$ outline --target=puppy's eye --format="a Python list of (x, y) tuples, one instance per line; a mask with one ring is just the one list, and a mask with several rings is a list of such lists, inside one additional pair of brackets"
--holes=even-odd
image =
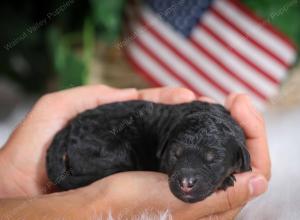
[(175, 152), (174, 151), (174, 155), (177, 159), (181, 156), (182, 152), (182, 148), (177, 148)]
[(209, 151), (205, 154), (205, 158), (208, 162), (212, 162), (215, 158), (215, 153), (213, 151)]

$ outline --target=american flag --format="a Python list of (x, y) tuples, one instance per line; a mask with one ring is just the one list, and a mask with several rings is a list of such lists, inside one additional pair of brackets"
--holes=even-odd
[(189, 88), (197, 94), (211, 97), (221, 103), (230, 92), (241, 92), (249, 94), (259, 109), (264, 109), (269, 100), (277, 94), (280, 84), (287, 74), (289, 68), (296, 60), (296, 49), (293, 43), (285, 36), (268, 23), (255, 15), (237, 0), (217, 0), (213, 1), (207, 0), (146, 0), (140, 7), (138, 19), (130, 19), (130, 28), (131, 32), (128, 37), (125, 51), (128, 59), (138, 72), (155, 85), (160, 86), (181, 86)]

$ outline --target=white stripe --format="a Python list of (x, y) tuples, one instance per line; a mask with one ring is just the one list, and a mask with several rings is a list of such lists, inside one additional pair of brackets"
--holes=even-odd
[[(161, 20), (156, 16), (147, 8), (143, 8), (143, 10), (142, 14), (144, 18), (145, 21), (149, 21), (150, 24), (151, 22), (151, 26), (155, 28), (161, 35), (174, 45), (178, 47), (180, 47), (186, 40), (185, 38), (181, 36), (174, 32), (172, 27), (167, 25), (168, 24), (162, 24)], [(273, 84), (269, 87), (269, 82), (267, 83), (257, 83), (256, 80), (254, 85), (263, 84), (261, 89), (265, 90), (261, 93), (268, 95), (268, 91), (272, 90), (271, 91), (271, 94), (276, 94), (276, 88)], [(192, 54), (189, 53), (187, 54), (189, 58), (197, 57), (197, 55), (195, 56), (194, 52), (194, 48), (192, 47), (186, 46), (188, 47), (181, 47), (179, 50), (183, 51), (192, 52)], [(250, 73), (251, 75), (246, 77), (248, 77), (253, 78), (258, 81), (265, 80), (263, 79), (262, 79), (258, 76), (252, 73), (256, 71), (251, 70)], [(262, 110), (262, 108), (263, 110), (265, 105), (263, 103), (255, 101), (256, 104), (257, 102), (257, 107)], [(249, 69), (248, 68), (243, 66), (243, 68)], [(196, 52), (196, 54), (200, 54), (197, 51)], [(209, 96), (213, 98), (215, 97)], [(243, 73), (243, 71), (240, 72)]]
[[(126, 46), (129, 56), (134, 60), (149, 71), (150, 74), (164, 85), (173, 86), (179, 86), (184, 87), (184, 86), (181, 82), (176, 79), (162, 68), (145, 53), (143, 51), (139, 46), (134, 43), (131, 43), (127, 48)], [(265, 108), (265, 104), (259, 101), (256, 96), (252, 95), (252, 99), (254, 103), (259, 110), (263, 110)], [(225, 97), (221, 98), (218, 98), (221, 100), (218, 100), (214, 97), (210, 95), (212, 94), (207, 93), (210, 97), (216, 100), (219, 102), (223, 102), (225, 101)], [(233, 92), (240, 92), (242, 91), (233, 90)], [(207, 95), (202, 91), (200, 92), (204, 95)]]
[[(142, 41), (145, 46), (155, 54), (164, 62), (175, 72), (180, 74), (180, 76), (184, 77), (188, 82), (196, 87), (202, 86), (203, 90), (208, 92), (208, 94), (212, 94), (211, 87), (204, 83), (205, 79), (199, 80), (202, 76), (194, 72), (189, 66), (184, 64), (182, 60), (174, 55), (172, 51), (154, 37), (153, 37), (151, 33), (147, 31), (143, 31), (143, 35), (139, 35), (139, 39)], [(219, 83), (229, 91), (234, 92), (253, 93), (238, 81), (230, 76), (227, 75), (225, 71), (219, 67), (209, 59), (206, 55), (199, 51), (197, 51), (198, 53), (193, 56), (196, 65), (202, 70), (210, 74), (208, 75), (213, 78), (213, 80)], [(189, 47), (187, 41), (185, 41), (183, 47)], [(139, 24), (136, 29), (142, 28)], [(204, 91), (199, 91), (202, 93)]]
[[(195, 64), (200, 65), (198, 64), (203, 63), (202, 56), (199, 60), (200, 54), (194, 47), (190, 45), (185, 43), (186, 39), (175, 33), (175, 35), (173, 31), (167, 24), (163, 24), (155, 15), (153, 15), (151, 11), (144, 7), (144, 12), (142, 13), (146, 21), (150, 21), (152, 26), (166, 39), (170, 42), (175, 46), (191, 60), (193, 60)], [(275, 94), (276, 89), (274, 85), (257, 75), (254, 70), (250, 69), (246, 66), (241, 64), (241, 62), (237, 62), (235, 59), (233, 63), (230, 59), (229, 66), (237, 64), (238, 71), (233, 71), (235, 72), (244, 74), (241, 76), (254, 85), (260, 85), (260, 92), (267, 96)], [(226, 58), (227, 54), (226, 53), (221, 55)], [(224, 62), (227, 63), (229, 62)]]
[[(179, 74), (183, 78), (196, 89), (198, 89), (200, 93), (203, 94), (203, 91), (210, 95), (218, 101), (222, 101), (225, 95), (220, 91), (212, 86), (210, 82), (209, 82), (199, 74), (196, 72), (179, 57), (174, 54), (174, 52), (169, 49), (163, 44), (151, 35), (151, 33), (145, 30), (142, 35), (137, 36), (143, 43), (146, 47), (159, 57), (162, 62), (167, 64), (174, 72)], [(142, 28), (139, 24), (135, 29)]]
[(178, 86), (182, 86), (184, 85), (168, 73), (162, 68), (146, 54), (134, 43), (131, 43), (127, 48), (129, 54), (132, 58), (133, 59), (150, 72), (152, 76), (162, 83), (163, 85)]
[(227, 67), (237, 74), (246, 81), (253, 85), (259, 91), (263, 94), (270, 96), (276, 94), (277, 86), (273, 84), (268, 80), (263, 77), (248, 65), (241, 62), (239, 58), (234, 54), (229, 51), (225, 48), (217, 41), (213, 39), (203, 30), (195, 29), (193, 34), (193, 38), (202, 45), (209, 51), (218, 59), (222, 61)]
[(260, 49), (260, 48), (253, 44), (238, 33), (217, 17), (216, 17), (211, 13), (207, 13), (203, 18), (203, 22), (206, 24), (224, 40), (226, 41), (228, 45), (237, 50), (246, 57), (250, 59), (251, 61), (255, 63), (263, 70), (274, 75), (276, 79), (282, 79), (286, 72), (286, 68), (276, 60), (275, 60)]
[[(265, 104), (265, 100), (264, 100), (256, 95), (256, 93), (249, 89), (237, 79), (219, 67), (219, 65), (214, 63), (210, 58), (204, 55), (202, 51), (198, 50), (198, 54), (194, 56), (194, 60), (198, 67), (201, 68), (205, 69), (209, 72), (211, 77), (216, 81), (220, 83), (229, 91), (231, 92), (242, 93), (246, 93), (252, 96), (253, 101), (254, 101), (257, 107), (258, 105), (261, 109)], [(196, 42), (200, 43), (203, 46), (201, 42), (199, 42), (195, 37)], [(190, 37), (194, 38), (193, 36)]]
[(266, 108), (266, 106), (267, 102), (264, 102), (264, 103), (258, 100), (257, 101), (257, 96), (255, 96), (251, 94), (249, 94), (252, 101), (254, 105), (258, 110), (263, 112)]
[(214, 6), (222, 15), (235, 24), (242, 30), (247, 34), (251, 35), (255, 40), (259, 42), (270, 50), (283, 60), (288, 63), (292, 63), (295, 58), (295, 50), (288, 45), (281, 39), (263, 27), (255, 21), (238, 9), (229, 4), (228, 1), (222, 0), (218, 1), (214, 1)]

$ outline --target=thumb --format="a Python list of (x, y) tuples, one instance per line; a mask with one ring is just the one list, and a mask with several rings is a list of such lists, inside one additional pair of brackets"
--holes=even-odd
[(235, 175), (237, 181), (233, 187), (229, 187), (226, 191), (219, 191), (214, 194), (211, 198), (212, 201), (209, 202), (213, 203), (218, 208), (217, 212), (220, 212), (233, 209), (240, 206), (244, 205), (250, 200), (260, 195), (266, 191), (268, 186), (268, 182), (264, 176), (260, 174), (256, 173), (246, 172), (248, 173), (244, 173)]
[(204, 200), (195, 204), (195, 209), (200, 209), (208, 215), (226, 211), (231, 210), (244, 205), (251, 199), (260, 195), (266, 191), (268, 186), (268, 183), (266, 179), (262, 174), (253, 172), (247, 172), (235, 175), (236, 179), (235, 185), (226, 189), (226, 191), (221, 190), (216, 192)]

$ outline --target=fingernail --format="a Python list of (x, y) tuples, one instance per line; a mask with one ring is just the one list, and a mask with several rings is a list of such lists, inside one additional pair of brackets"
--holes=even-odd
[(247, 104), (249, 111), (250, 109), (250, 113), (252, 113), (258, 120), (262, 120), (259, 118), (261, 118), (260, 113), (254, 105), (249, 96), (247, 96)]
[(218, 102), (213, 99), (208, 97), (199, 97), (198, 100), (201, 101), (215, 104)]
[(128, 88), (124, 89), (121, 89), (118, 91), (124, 95), (129, 95), (135, 93), (137, 93), (137, 89), (135, 88)]
[(137, 89), (135, 88), (125, 88), (127, 89), (122, 89), (122, 91), (129, 92), (137, 91)]
[(235, 98), (238, 94), (236, 93), (233, 93), (229, 94), (225, 101), (224, 105), (225, 105), (227, 109), (230, 109)]
[[(136, 89), (134, 88), (129, 88), (127, 89), (121, 89), (117, 90), (113, 93), (108, 94), (106, 97), (106, 98), (110, 99), (111, 96), (116, 97), (114, 98), (118, 97), (119, 99), (123, 99), (123, 98), (127, 99), (128, 97), (131, 98), (136, 98), (138, 97), (138, 93)], [(101, 98), (104, 99), (104, 98), (105, 97)]]
[(257, 177), (252, 177), (249, 182), (249, 187), (250, 197), (251, 199), (256, 197), (260, 195), (266, 191), (267, 189), (267, 183), (266, 179), (262, 176), (255, 176)]
[(175, 96), (173, 96), (173, 101), (176, 102), (189, 102), (195, 100), (195, 98), (196, 98), (194, 93), (192, 92), (187, 92), (183, 93), (180, 93)]
[(247, 104), (249, 108), (254, 109), (255, 109), (255, 108), (251, 99), (247, 94), (246, 99), (247, 97)]
[(247, 98), (247, 103), (248, 107), (252, 112), (257, 114), (258, 112), (252, 101), (252, 100), (248, 95)]

